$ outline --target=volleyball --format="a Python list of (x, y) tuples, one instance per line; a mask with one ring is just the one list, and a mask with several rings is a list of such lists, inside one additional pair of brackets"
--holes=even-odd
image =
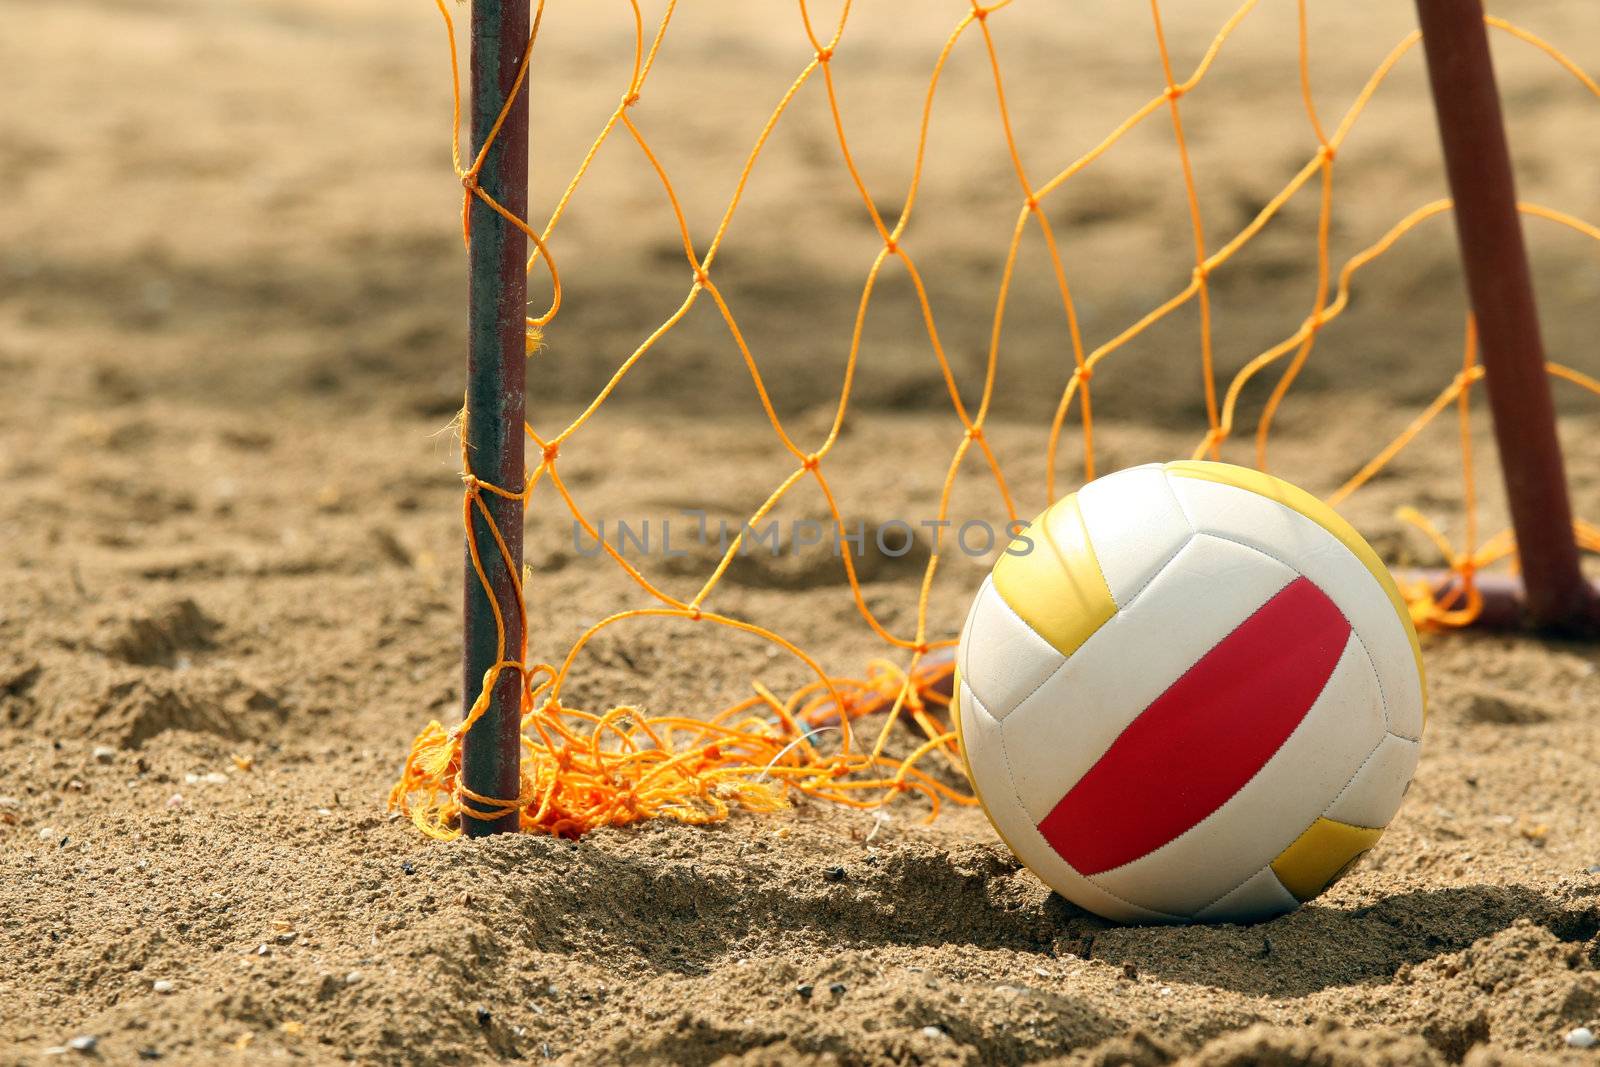
[(1372, 548), (1330, 508), (1294, 485), (1256, 471), (1221, 463), (1187, 461), (1134, 467), (1096, 480), (1050, 507), (1017, 535), (983, 583), (966, 620), (957, 656), (954, 716), (971, 780), (992, 824), (1022, 862), (1064, 898), (1106, 918), (1127, 922), (1243, 922), (1279, 915), (1316, 896), (1376, 842), (1397, 810), (1417, 764), (1425, 713), (1424, 682), (1416, 634), (1398, 588)]

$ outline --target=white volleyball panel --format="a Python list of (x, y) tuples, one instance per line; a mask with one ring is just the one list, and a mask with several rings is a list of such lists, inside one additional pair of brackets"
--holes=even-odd
[(1196, 919), (1211, 922), (1236, 922), (1255, 921), (1286, 913), (1298, 907), (1299, 901), (1281, 884), (1269, 865), (1219, 900), (1195, 914)]
[(1184, 545), (1192, 531), (1182, 509), (1168, 485), (1163, 467), (1158, 463), (1124, 470), (1086, 484), (1078, 494), (1079, 507), (1089, 538), (1115, 603), (1123, 608)]
[(974, 602), (960, 650), (959, 669), (988, 712), (997, 719), (1002, 719), (1064, 663), (1065, 657), (1030, 627), (1002, 597), (987, 577)]
[(960, 677), (957, 704), (960, 737), (967, 758), (969, 773), (975, 784), (981, 783), (985, 790), (984, 799), (1007, 792), (1010, 775), (1005, 763), (1005, 753), (999, 734), (1000, 724), (988, 713), (964, 677)]
[(1381, 742), (1330, 809), (1325, 813), (1328, 818), (1355, 826), (1378, 828), (1386, 827), (1398, 810), (1407, 787), (1413, 776), (1420, 751), (1419, 743), (1390, 733)]

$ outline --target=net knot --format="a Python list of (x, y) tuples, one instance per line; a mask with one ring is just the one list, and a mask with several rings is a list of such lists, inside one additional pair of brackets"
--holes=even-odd
[(891, 236), (885, 239), (885, 250), (891, 254), (896, 254), (898, 250), (898, 244), (895, 238)]
[(1336, 158), (1337, 152), (1336, 148), (1332, 145), (1325, 142), (1320, 145), (1316, 154), (1319, 160), (1331, 162)]
[(481, 489), (482, 483), (473, 472), (469, 470), (462, 472), (461, 479), (469, 493), (476, 494)]
[(698, 606), (691, 606), (686, 613), (686, 617), (691, 621), (696, 622), (703, 620), (703, 614), (701, 610)]
[(551, 443), (544, 446), (542, 450), (542, 458), (545, 464), (553, 464), (559, 455), (560, 447), (558, 443)]
[(1192, 276), (1195, 282), (1203, 283), (1209, 278), (1210, 270), (1210, 266), (1206, 263), (1200, 263), (1193, 269)]
[(1183, 86), (1169, 83), (1162, 96), (1169, 102), (1178, 100), (1185, 94), (1185, 90)]
[(803, 459), (802, 464), (802, 468), (807, 471), (815, 471), (818, 467), (820, 463), (820, 456), (816, 453), (809, 453)]
[(967, 428), (965, 432), (965, 439), (974, 441), (981, 440), (984, 436), (982, 427), (974, 425)]
[(640, 98), (640, 92), (636, 89), (631, 90), (622, 97), (621, 106), (625, 108), (630, 107), (637, 103)]
[(1091, 381), (1094, 376), (1094, 370), (1090, 367), (1086, 365), (1081, 365), (1076, 367), (1071, 378), (1076, 382), (1086, 385)]
[(704, 288), (708, 286), (710, 281), (708, 272), (702, 268), (697, 266), (694, 271), (694, 279), (697, 286)]
[(982, 6), (974, 0), (973, 5), (973, 14), (975, 18), (981, 21), (985, 20), (990, 12), (989, 9)]
[(1030, 192), (1025, 200), (1025, 208), (1030, 212), (1036, 212), (1039, 207), (1039, 200), (1037, 196)]
[(475, 193), (478, 188), (478, 179), (476, 171), (467, 171), (461, 175), (460, 180), (463, 187), (470, 193)]
[(819, 62), (826, 64), (830, 61), (834, 54), (834, 50), (832, 46), (825, 46), (817, 51), (816, 55)]

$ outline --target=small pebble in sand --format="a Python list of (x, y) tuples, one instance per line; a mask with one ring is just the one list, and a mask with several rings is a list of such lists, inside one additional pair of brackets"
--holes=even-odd
[(169, 994), (175, 991), (175, 983), (167, 979), (160, 979), (152, 982), (152, 991), (158, 994)]
[(344, 980), (347, 985), (352, 985), (357, 984), (362, 981), (363, 976), (361, 971), (353, 970), (346, 975)]
[(404, 874), (409, 875), (415, 875), (415, 866), (411, 861), (407, 860), (402, 862), (401, 867)]
[(163, 1053), (159, 1050), (153, 1047), (145, 1047), (138, 1050), (137, 1056), (143, 1060), (157, 1060), (163, 1058)]
[(937, 1039), (945, 1036), (944, 1031), (938, 1026), (930, 1025), (922, 1028), (921, 1032), (922, 1036), (931, 1039)]
[(841, 982), (835, 982), (829, 985), (829, 993), (836, 997), (842, 996), (847, 991), (847, 986)]
[(40, 828), (37, 834), (38, 838), (42, 841), (49, 841), (56, 840), (60, 835), (59, 831), (52, 827), (45, 826)]
[(183, 807), (185, 803), (183, 795), (179, 793), (175, 793), (167, 800), (166, 805), (169, 809), (179, 809)]
[(99, 1038), (93, 1035), (82, 1035), (69, 1040), (67, 1047), (74, 1051), (85, 1054), (93, 1053), (97, 1049)]
[(824, 880), (829, 882), (836, 883), (843, 882), (846, 878), (846, 872), (844, 867), (840, 866), (836, 866), (826, 869), (823, 873)]
[(1586, 873), (1593, 875), (1600, 875), (1600, 864), (1590, 865), (1586, 870)]
[(1129, 980), (1137, 980), (1138, 976), (1138, 971), (1136, 965), (1130, 961), (1124, 963), (1122, 967), (1122, 973), (1123, 977)]
[(802, 983), (796, 987), (796, 992), (802, 999), (807, 1000), (811, 998), (814, 992), (814, 986), (809, 983)]
[(268, 956), (271, 951), (269, 945), (262, 943), (258, 945), (255, 951), (255, 955), (260, 956)]
[(488, 1027), (492, 1021), (492, 1013), (486, 1008), (480, 1007), (476, 1009), (475, 1015), (477, 1023), (480, 1027)]
[(1582, 1049), (1593, 1047), (1600, 1040), (1588, 1027), (1580, 1027), (1572, 1030), (1565, 1035), (1565, 1041), (1566, 1045), (1573, 1048)]
[(92, 751), (92, 757), (97, 763), (104, 764), (110, 764), (115, 760), (116, 754), (116, 750), (107, 746), (96, 746)]

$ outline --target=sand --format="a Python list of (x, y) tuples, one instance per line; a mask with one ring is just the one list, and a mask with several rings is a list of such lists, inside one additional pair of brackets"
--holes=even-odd
[[(1464, 633), (1424, 639), (1433, 708), (1418, 777), (1393, 828), (1363, 864), (1311, 906), (1258, 927), (1117, 928), (1072, 907), (1019, 867), (976, 811), (851, 813), (813, 802), (704, 829), (654, 823), (566, 841), (534, 836), (438, 844), (385, 811), (385, 798), (415, 730), (459, 709), (460, 487), (450, 421), (459, 403), (463, 296), (442, 35), (427, 3), (154, 0), (1, 2), (0, 69), (13, 72), (0, 127), (0, 899), (0, 1062), (302, 1062), (1359, 1064), (1590, 1062), (1563, 1035), (1600, 1022), (1600, 656), (1594, 646)], [(834, 156), (823, 96), (811, 87), (758, 172), (719, 269), (787, 425), (808, 442), (826, 433), (872, 234)], [(742, 518), (789, 469), (718, 316), (700, 306), (562, 454), (563, 474), (594, 516), (660, 519), (688, 506)], [(1320, 493), (1335, 488), (1455, 372), (1464, 309), (1443, 219), (1373, 267), (1280, 418), (1273, 468)], [(669, 214), (635, 151), (607, 148), (563, 228), (564, 309), (530, 371), (539, 425), (563, 423), (688, 289)], [(636, 118), (658, 143), (703, 242), (754, 131), (807, 56), (791, 7), (692, 5)], [(953, 57), (912, 237), (964, 395), (976, 397), (1004, 247), (1018, 203), (980, 50), (966, 40)], [(931, 516), (959, 433), (903, 274), (888, 275), (870, 320), (851, 421), (829, 468), (847, 514), (871, 522)], [(991, 19), (1028, 167), (1047, 175), (1161, 86), (1144, 10), (1102, 2), (1068, 18), (1022, 2)], [(1167, 125), (1149, 123), (1051, 207), (1095, 344), (1186, 282), (1189, 233)], [(1292, 4), (1253, 14), (1186, 115), (1213, 233), (1236, 230), (1315, 150), (1294, 87)], [(746, 695), (757, 677), (780, 692), (808, 680), (804, 667), (752, 640), (659, 620), (606, 630), (573, 672), (568, 702), (705, 713)], [(841, 92), (868, 186), (895, 208), (928, 66), (963, 5), (921, 20), (862, 4), (839, 56)], [(628, 13), (554, 4), (536, 104), (535, 198), (551, 203), (625, 81), (632, 34)], [(1336, 263), (1443, 188), (1415, 55), (1340, 156)], [(1204, 429), (1192, 314), (1127, 348), (1096, 381), (1104, 468), (1189, 453)], [(1029, 245), (1013, 297), (990, 437), (1027, 514), (1043, 506), (1043, 440), (1067, 351), (1045, 259)], [(1526, 197), (1596, 218), (1600, 196), (1574, 152), (1600, 135), (1600, 106), (1527, 46), (1497, 45)], [(813, 556), (735, 567), (713, 603), (775, 626), (836, 672), (855, 673), (883, 649), (857, 615), (836, 564)], [(1311, 304), (1313, 195), (1216, 280), (1218, 361), (1225, 373), (1296, 326)], [(529, 513), (536, 655), (560, 657), (584, 625), (643, 598), (622, 572), (582, 557), (553, 495)], [(1441, 425), (1345, 509), (1392, 564), (1440, 562), (1392, 512), (1412, 503), (1460, 537), (1460, 491), (1451, 428)], [(1596, 374), (1591, 323), (1600, 270), (1590, 243), (1531, 227), (1551, 354)], [(1335, 116), (1408, 24), (1404, 6), (1368, 2), (1315, 13), (1319, 104)], [(1494, 5), (1600, 70), (1600, 24), (1588, 0)], [(1595, 405), (1561, 394), (1578, 510), (1600, 516)], [(913, 625), (919, 566), (880, 557), (864, 585), (871, 605), (899, 633)], [(930, 633), (953, 633), (986, 561), (950, 557), (929, 608)], [(1179, 68), (1192, 66), (1228, 6), (1205, 2), (1167, 13)], [(974, 466), (959, 480), (956, 513), (1000, 518), (998, 497)], [(695, 555), (651, 571), (678, 594), (697, 589), (712, 561)], [(1505, 521), (1493, 474), (1483, 480), (1485, 530)], [(785, 518), (821, 515), (814, 490), (785, 505)]]

